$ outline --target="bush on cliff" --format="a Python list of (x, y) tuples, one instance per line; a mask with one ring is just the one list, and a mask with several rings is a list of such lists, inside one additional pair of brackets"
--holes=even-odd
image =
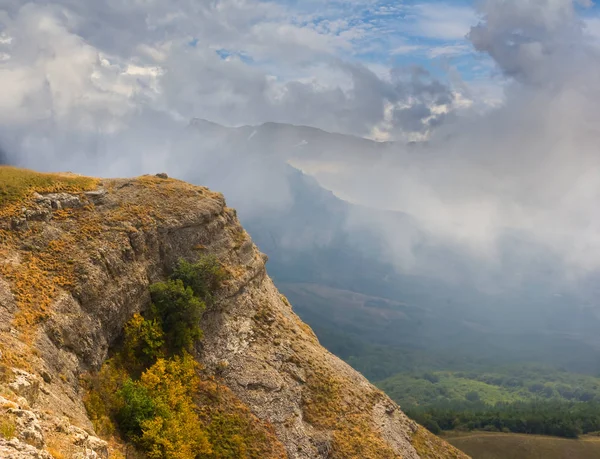
[(146, 318), (137, 314), (125, 325), (123, 346), (112, 358), (106, 362), (99, 373), (88, 380), (89, 393), (86, 399), (86, 405), (91, 417), (100, 433), (111, 434), (117, 429), (124, 438), (139, 447), (151, 459), (173, 458), (178, 459), (189, 459), (208, 456), (212, 451), (210, 443), (195, 408), (194, 395), (199, 384), (198, 365), (189, 353), (202, 336), (202, 331), (199, 325), (205, 306), (204, 298), (211, 298), (223, 278), (223, 270), (215, 259), (210, 257), (193, 264), (181, 260), (170, 279), (150, 286), (152, 304)]

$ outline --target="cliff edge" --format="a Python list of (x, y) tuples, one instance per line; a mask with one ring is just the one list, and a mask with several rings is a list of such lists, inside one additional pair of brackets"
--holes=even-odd
[(195, 352), (204, 376), (222, 389), (219, 400), (229, 400), (263, 438), (264, 445), (260, 456), (248, 449), (245, 457), (332, 458), (464, 458), (468, 457), (407, 418), (396, 404), (353, 369), (321, 347), (312, 330), (295, 315), (286, 299), (277, 291), (265, 269), (266, 257), (260, 253), (220, 194), (163, 176), (145, 176), (133, 179), (95, 179), (66, 174), (42, 174), (0, 166), (0, 458), (95, 458), (118, 457), (124, 450), (118, 441), (99, 438), (85, 409), (82, 376), (98, 371), (121, 336), (125, 325), (135, 313), (146, 311), (150, 304), (149, 285), (166, 278), (179, 258), (193, 261), (203, 254), (215, 255), (228, 274), (205, 313), (201, 325), (205, 336)]

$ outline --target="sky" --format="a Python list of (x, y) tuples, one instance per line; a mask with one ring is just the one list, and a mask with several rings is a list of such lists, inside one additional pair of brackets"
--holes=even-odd
[(600, 176), (598, 109), (600, 102), (600, 9), (588, 0), (381, 1), (373, 0), (171, 0), (0, 0), (0, 148), (12, 163), (44, 170), (68, 170), (102, 176), (133, 175), (163, 170), (176, 174), (185, 168), (185, 161), (172, 164), (174, 141), (194, 117), (232, 126), (279, 121), (380, 140), (425, 141), (428, 153), (417, 157), (406, 149), (365, 169), (349, 162), (321, 180), (355, 203), (409, 213), (435, 237), (493, 259), (498, 241), (507, 229), (525, 232), (561, 255), (571, 272), (600, 269)]
[[(197, 117), (232, 125), (277, 121), (312, 125), (325, 129), (384, 139), (410, 137), (411, 133), (385, 127), (391, 104), (411, 105), (414, 94), (397, 94), (397, 80), (409, 80), (416, 70), (425, 72), (418, 78), (447, 84), (452, 80), (464, 83), (455, 103), (487, 105), (501, 101), (503, 79), (493, 71), (490, 59), (475, 50), (465, 37), (478, 20), (478, 14), (469, 2), (398, 2), (367, 0), (289, 1), (232, 0), (208, 1), (83, 1), (67, 0), (45, 1), (1, 0), (0, 5), (0, 81), (6, 89), (0, 101), (3, 124), (32, 120), (66, 120), (74, 113), (86, 112), (83, 118), (76, 114), (77, 124), (94, 124), (100, 131), (112, 133), (126, 126), (133, 110), (158, 110), (176, 121)], [(439, 103), (438, 110), (446, 110), (445, 104)]]
[[(424, 140), (447, 113), (466, 109), (484, 111), (502, 104), (507, 76), (488, 53), (477, 50), (468, 34), (484, 17), (490, 2), (452, 1), (306, 0), (302, 1), (280, 0), (143, 1), (1, 0), (0, 5), (0, 82), (5, 89), (0, 97), (0, 122), (5, 125), (50, 121), (89, 131), (92, 126), (103, 135), (125, 130), (140, 111), (155, 111), (175, 122), (184, 122), (196, 116), (229, 125), (256, 124), (268, 121), (296, 123), (383, 140)], [(573, 6), (583, 21), (584, 32), (600, 41), (600, 16), (595, 6), (584, 3)], [(571, 0), (526, 0), (541, 9), (572, 4)]]

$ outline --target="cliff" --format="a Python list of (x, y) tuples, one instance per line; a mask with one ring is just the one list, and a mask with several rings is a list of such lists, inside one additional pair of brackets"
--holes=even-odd
[(179, 258), (194, 260), (203, 254), (214, 254), (229, 274), (201, 319), (204, 338), (196, 351), (203, 375), (219, 391), (218, 401), (242, 416), (262, 440), (260, 457), (248, 452), (246, 457), (333, 458), (462, 458), (466, 456), (408, 419), (397, 405), (354, 370), (321, 347), (312, 330), (295, 315), (286, 299), (277, 291), (265, 269), (266, 257), (257, 250), (220, 194), (168, 178), (149, 176), (132, 179), (101, 180), (65, 174), (52, 176), (0, 166), (0, 457), (80, 458), (118, 457), (123, 448), (116, 439), (108, 442), (98, 438), (84, 405), (85, 391), (81, 376), (97, 371), (121, 337), (126, 323), (138, 312), (147, 310), (150, 303), (149, 284), (165, 279)]

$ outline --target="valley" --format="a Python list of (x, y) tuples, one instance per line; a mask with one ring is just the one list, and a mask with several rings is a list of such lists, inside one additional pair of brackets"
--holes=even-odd
[(494, 433), (461, 433), (451, 432), (442, 437), (447, 441), (468, 454), (474, 459), (594, 459), (600, 456), (600, 437), (584, 437), (578, 440), (529, 435)]
[[(195, 123), (192, 127), (210, 137), (213, 131), (231, 153), (242, 145), (250, 154), (243, 159), (249, 166), (227, 170), (227, 180), (219, 181), (220, 173), (204, 179), (225, 190), (253, 239), (269, 258), (267, 267), (280, 291), (290, 300), (299, 316), (311, 326), (324, 346), (358, 370), (400, 404), (408, 414), (435, 433), (458, 429), (543, 433), (571, 437), (599, 430), (600, 355), (596, 333), (598, 323), (596, 289), (592, 279), (583, 279), (575, 287), (562, 283), (553, 256), (522, 235), (506, 233), (499, 265), (488, 265), (433, 241), (422, 227), (408, 215), (368, 208), (347, 202), (322, 187), (321, 182), (291, 166), (305, 160), (314, 167), (337, 160), (327, 151), (340, 151), (342, 143), (355, 155), (371, 155), (372, 144), (357, 141), (355, 148), (348, 147), (352, 138), (292, 126), (270, 125), (233, 129)], [(261, 196), (263, 184), (248, 181), (247, 169), (265, 162), (270, 165), (260, 170), (283, 193), (285, 204), (271, 203), (268, 210), (245, 206), (249, 195)], [(381, 228), (411, 235), (412, 245), (405, 256), (414, 257), (419, 265), (406, 270), (399, 254), (389, 250), (390, 237)], [(232, 175), (251, 187), (243, 190), (229, 186)], [(395, 145), (385, 144), (377, 154), (391, 155)], [(513, 423), (515, 417), (525, 418), (527, 426)], [(300, 141), (307, 137), (313, 150)], [(537, 257), (524, 260), (534, 251)]]

